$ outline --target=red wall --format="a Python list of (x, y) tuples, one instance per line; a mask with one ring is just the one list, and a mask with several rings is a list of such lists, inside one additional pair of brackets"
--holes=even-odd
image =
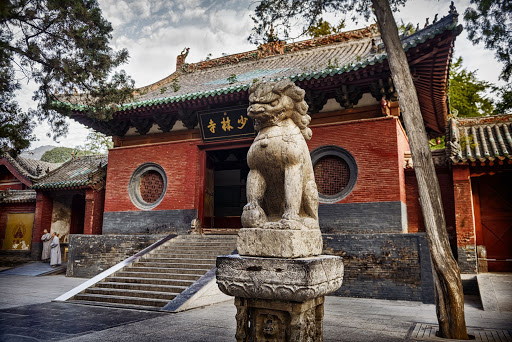
[[(455, 220), (455, 207), (453, 187), (453, 183), (451, 173), (448, 169), (436, 169), (436, 172), (440, 187), (447, 229), (451, 243), (454, 247), (456, 243)], [(407, 170), (406, 175), (407, 208), (409, 231), (411, 233), (420, 232), (424, 232), (425, 230), (419, 199), (418, 187), (416, 178), (413, 170)]]
[(161, 166), (166, 172), (168, 185), (166, 193), (162, 201), (154, 210), (190, 209), (197, 208), (197, 188), (199, 184), (199, 169), (200, 165), (198, 144), (201, 140), (188, 140), (190, 141), (173, 142), (140, 146), (118, 148), (109, 150), (109, 155), (105, 199), (105, 212), (128, 211), (136, 211), (140, 210), (130, 201), (128, 190), (130, 177), (139, 166), (145, 163), (152, 162)]
[[(363, 202), (405, 201), (405, 177), (403, 171), (403, 152), (409, 147), (398, 119), (393, 117), (382, 118), (313, 126), (313, 137), (308, 144), (311, 151), (325, 145), (334, 145), (344, 148), (354, 156), (358, 167), (358, 179), (353, 191), (339, 203)], [(105, 212), (128, 211), (140, 210), (131, 203), (128, 193), (128, 187), (131, 175), (142, 163), (153, 162), (159, 164), (166, 171), (168, 183), (167, 191), (163, 200), (154, 210), (193, 209), (199, 208), (201, 154), (197, 145), (202, 144), (200, 139), (111, 149), (109, 153), (109, 163), (107, 175), (105, 202)]]
[(376, 119), (355, 121), (312, 127), (313, 136), (308, 144), (311, 151), (325, 145), (336, 145), (350, 152), (356, 161), (358, 169), (358, 176), (356, 184), (352, 192), (339, 203), (354, 203), (394, 201), (405, 201), (403, 166), (403, 150), (407, 143), (404, 136), (397, 118), (393, 117), (386, 117)]

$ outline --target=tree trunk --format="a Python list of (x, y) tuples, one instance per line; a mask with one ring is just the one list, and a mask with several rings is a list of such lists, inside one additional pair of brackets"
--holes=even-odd
[(373, 5), (384, 44), (386, 49), (393, 81), (399, 96), (399, 101), (410, 145), (415, 172), (417, 180), (420, 199), (434, 270), (434, 281), (436, 297), (436, 309), (440, 330), (441, 337), (456, 339), (468, 339), (464, 314), (464, 300), (459, 268), (450, 248), (441, 199), (440, 187), (437, 179), (417, 96), (405, 53), (398, 35), (398, 30), (391, 11), (388, 0), (372, 0)]

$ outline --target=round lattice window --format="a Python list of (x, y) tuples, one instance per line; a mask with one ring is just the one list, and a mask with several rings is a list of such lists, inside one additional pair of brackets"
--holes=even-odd
[(164, 170), (157, 164), (151, 163), (147, 163), (138, 167), (131, 176), (129, 187), (129, 194), (132, 201), (139, 209), (148, 210), (155, 208), (162, 200), (165, 194), (167, 183), (167, 179)]
[(158, 172), (154, 171), (147, 171), (141, 176), (140, 185), (140, 190), (141, 198), (147, 203), (153, 203), (157, 201), (161, 196), (163, 192), (164, 188), (164, 182), (162, 176)]
[(336, 146), (324, 146), (317, 149), (311, 153), (316, 184), (318, 189), (320, 202), (329, 203), (336, 202), (346, 197), (352, 191), (357, 179), (357, 166), (353, 157), (348, 151)]

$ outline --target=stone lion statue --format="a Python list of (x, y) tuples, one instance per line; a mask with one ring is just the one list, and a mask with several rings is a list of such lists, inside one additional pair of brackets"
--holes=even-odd
[(318, 229), (318, 194), (310, 156), (306, 141), (311, 139), (312, 133), (308, 125), (311, 119), (307, 112), (308, 106), (304, 100), (305, 91), (295, 85), (292, 81), (287, 79), (277, 82), (258, 82), (249, 89), (249, 99), (248, 116), (253, 119), (258, 134), (249, 150), (247, 159), (250, 170), (247, 181), (247, 203), (244, 208), (241, 219), (244, 228), (284, 229)]

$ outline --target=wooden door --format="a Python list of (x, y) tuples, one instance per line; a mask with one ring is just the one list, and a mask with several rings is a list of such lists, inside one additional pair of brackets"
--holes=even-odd
[(203, 222), (203, 228), (214, 228), (214, 161), (211, 157), (206, 154), (206, 160), (204, 190)]
[(474, 184), (477, 186), (477, 190), (479, 194), (481, 227), (477, 233), (477, 244), (485, 246), (487, 251), (488, 266), (489, 272), (512, 272), (512, 175), (508, 174), (497, 174), (490, 176), (487, 175), (475, 178)]

